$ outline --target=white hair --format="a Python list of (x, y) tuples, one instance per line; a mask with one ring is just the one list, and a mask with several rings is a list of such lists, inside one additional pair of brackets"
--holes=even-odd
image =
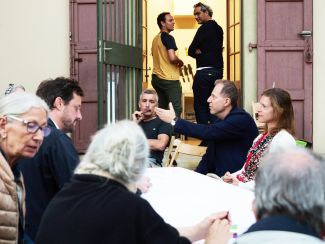
[(15, 92), (6, 96), (2, 96), (0, 99), (0, 116), (10, 115), (14, 115), (19, 116), (29, 111), (30, 109), (35, 108), (40, 108), (45, 110), (47, 116), (48, 116), (49, 110), (48, 105), (39, 97), (34, 94), (25, 92)]
[(82, 161), (78, 166), (75, 173), (102, 174), (107, 174), (107, 173), (115, 179), (125, 184), (134, 183), (140, 178), (147, 166), (149, 151), (149, 146), (145, 135), (141, 128), (135, 122), (124, 120), (113, 124), (111, 124), (100, 130), (95, 134), (91, 143)]

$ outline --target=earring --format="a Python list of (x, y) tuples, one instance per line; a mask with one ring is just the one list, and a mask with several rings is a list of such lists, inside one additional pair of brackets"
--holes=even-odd
[(5, 134), (1, 135), (1, 138), (4, 139), (8, 136), (4, 133)]

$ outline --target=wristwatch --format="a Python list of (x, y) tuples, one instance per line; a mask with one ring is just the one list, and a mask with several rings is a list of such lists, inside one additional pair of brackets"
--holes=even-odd
[(178, 119), (176, 116), (170, 123), (172, 126), (175, 126), (176, 122)]

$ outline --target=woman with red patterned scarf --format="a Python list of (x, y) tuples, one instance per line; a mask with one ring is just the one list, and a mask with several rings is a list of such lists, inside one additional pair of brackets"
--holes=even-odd
[(265, 124), (264, 133), (259, 135), (254, 141), (248, 152), (246, 160), (242, 169), (236, 172), (231, 174), (228, 172), (222, 177), (223, 181), (236, 185), (244, 186), (246, 188), (252, 189), (256, 173), (260, 165), (261, 160), (267, 152), (273, 152), (281, 148), (291, 147), (296, 145), (293, 135), (295, 134), (294, 121), (294, 113), (291, 98), (288, 92), (280, 88), (272, 88), (263, 92), (260, 101), (260, 105), (258, 108), (258, 121)]

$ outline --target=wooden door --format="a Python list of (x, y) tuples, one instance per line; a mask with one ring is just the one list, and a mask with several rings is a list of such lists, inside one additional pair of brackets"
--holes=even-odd
[[(142, 61), (145, 67), (147, 63), (146, 48), (141, 52), (142, 33), (141, 26), (142, 9), (142, 4), (141, 0), (108, 0), (104, 1), (96, 0), (74, 0), (70, 2), (70, 43), (71, 57), (70, 70), (71, 76), (78, 80), (85, 93), (82, 104), (82, 113), (83, 117), (72, 136), (77, 149), (79, 153), (85, 152), (89, 144), (92, 133), (93, 134), (107, 122), (128, 118), (136, 108), (136, 104), (141, 87), (142, 77)], [(147, 12), (146, 5), (146, 1), (144, 1), (143, 11)], [(146, 32), (146, 14), (145, 21), (143, 28)]]
[(312, 141), (312, 0), (258, 0), (258, 60), (258, 97), (265, 89), (272, 88), (274, 84), (276, 87), (286, 89), (291, 95), (294, 107), (297, 137)]
[(82, 103), (82, 112), (83, 118), (77, 126), (75, 131), (72, 136), (76, 147), (79, 153), (83, 153), (87, 148), (92, 134), (95, 133), (98, 127), (97, 116), (97, 45), (97, 37), (96, 32), (97, 28), (96, 17), (96, 0), (75, 0), (70, 2), (70, 45), (71, 55), (70, 72), (71, 76), (78, 80), (85, 94)]

